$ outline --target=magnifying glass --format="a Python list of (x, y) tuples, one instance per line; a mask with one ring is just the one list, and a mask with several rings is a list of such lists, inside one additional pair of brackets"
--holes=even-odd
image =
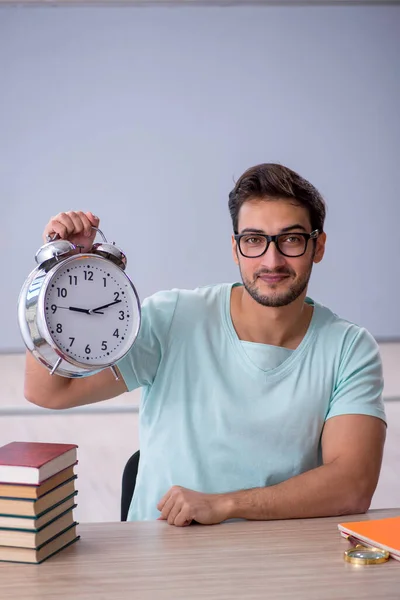
[[(356, 544), (344, 552), (344, 560), (350, 563), (359, 565), (378, 564), (386, 562), (390, 558), (389, 552), (379, 548), (365, 546), (357, 542)], [(351, 542), (353, 541), (350, 535), (347, 539)]]

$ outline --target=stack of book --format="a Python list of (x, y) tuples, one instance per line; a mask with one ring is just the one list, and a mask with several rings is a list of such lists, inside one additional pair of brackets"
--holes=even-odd
[(73, 510), (76, 506), (76, 493), (74, 467), (77, 462), (77, 446), (72, 444), (62, 444), (27, 442), (13, 442), (0, 448), (0, 561), (39, 563), (43, 561), (79, 539), (76, 530), (76, 523), (73, 516)]

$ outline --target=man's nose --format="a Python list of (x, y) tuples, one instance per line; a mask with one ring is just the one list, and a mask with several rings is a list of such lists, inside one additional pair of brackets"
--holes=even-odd
[(267, 250), (261, 258), (261, 262), (262, 266), (272, 270), (272, 269), (283, 266), (286, 262), (285, 257), (278, 250), (275, 243), (271, 242)]

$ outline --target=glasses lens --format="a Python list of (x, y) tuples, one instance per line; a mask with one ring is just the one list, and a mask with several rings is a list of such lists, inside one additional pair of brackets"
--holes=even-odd
[(307, 240), (301, 235), (294, 233), (290, 233), (288, 234), (283, 234), (279, 236), (278, 241), (279, 248), (282, 253), (288, 256), (299, 256), (305, 252)]
[(261, 255), (265, 250), (267, 245), (267, 241), (264, 237), (253, 234), (248, 235), (244, 236), (240, 239), (240, 249), (243, 255), (250, 257), (256, 257)]

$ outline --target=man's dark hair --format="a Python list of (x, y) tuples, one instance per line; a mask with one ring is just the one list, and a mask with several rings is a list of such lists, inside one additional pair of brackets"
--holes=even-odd
[(238, 217), (241, 206), (248, 200), (258, 199), (262, 200), (277, 199), (291, 199), (297, 204), (307, 208), (310, 218), (312, 230), (318, 229), (322, 233), (326, 214), (325, 203), (320, 193), (312, 184), (290, 169), (282, 165), (270, 163), (265, 163), (250, 168), (244, 172), (229, 195), (229, 209), (232, 221), (234, 233), (238, 233)]

